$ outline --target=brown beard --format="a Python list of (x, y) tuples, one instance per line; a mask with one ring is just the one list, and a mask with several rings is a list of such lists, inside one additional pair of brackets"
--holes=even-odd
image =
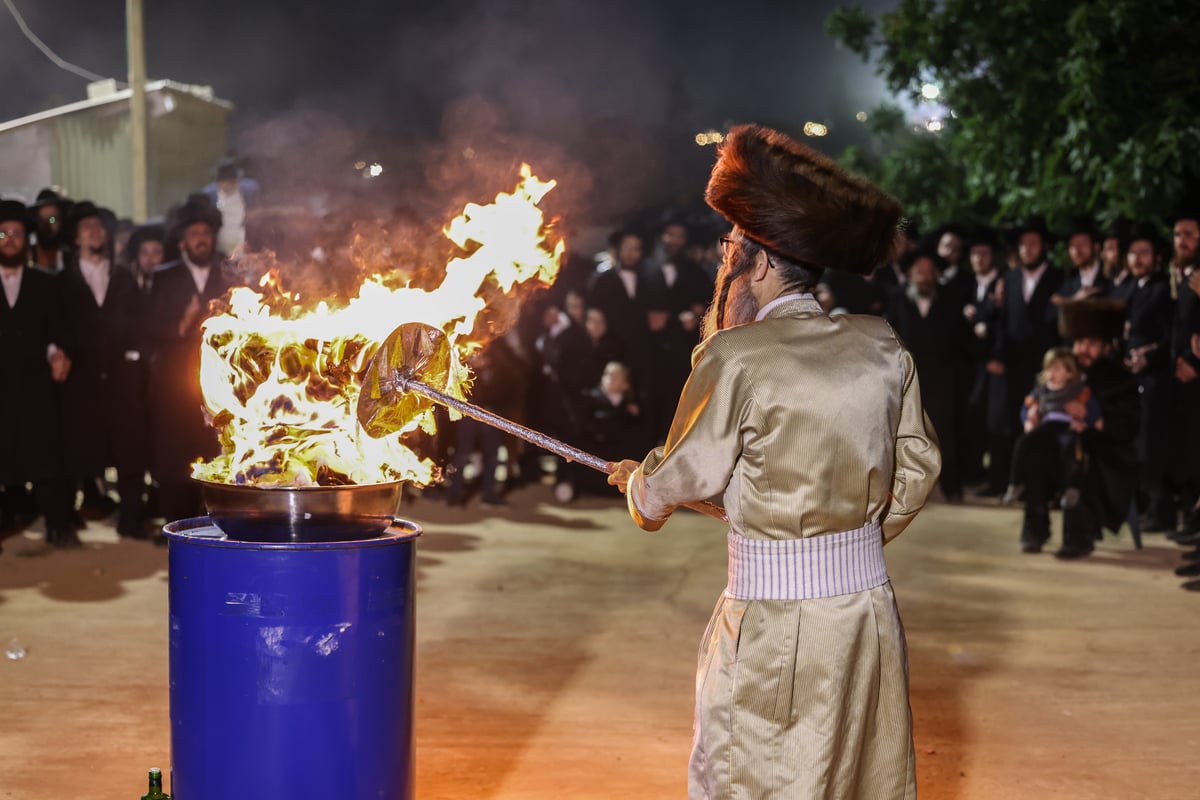
[(733, 259), (723, 264), (718, 272), (713, 299), (706, 312), (701, 324), (701, 337), (706, 338), (716, 332), (753, 321), (759, 310), (758, 304), (751, 291), (749, 281), (745, 277), (753, 260), (742, 249)]

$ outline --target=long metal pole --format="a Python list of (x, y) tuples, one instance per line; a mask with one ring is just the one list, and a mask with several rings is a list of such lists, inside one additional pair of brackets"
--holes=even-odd
[[(613, 472), (615, 464), (535, 430), (531, 429), (474, 405), (437, 390), (411, 377), (397, 376), (392, 389), (416, 393), (434, 402), (455, 410), (466, 416), (513, 435), (529, 443), (595, 470), (609, 474)], [(697, 501), (684, 504), (687, 508), (722, 521), (728, 521), (723, 508), (708, 501)]]
[(127, 40), (128, 80), (132, 90), (131, 113), (132, 201), (131, 216), (136, 223), (144, 223), (148, 216), (148, 195), (147, 120), (145, 91), (146, 77), (143, 26), (142, 0), (127, 0)]

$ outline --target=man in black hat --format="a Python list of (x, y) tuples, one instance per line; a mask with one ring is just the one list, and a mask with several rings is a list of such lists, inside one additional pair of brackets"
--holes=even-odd
[(941, 276), (947, 265), (937, 251), (919, 249), (902, 257), (901, 262), (907, 275), (906, 290), (893, 294), (884, 316), (912, 355), (918, 373), (924, 408), (938, 435), (942, 459), (942, 470), (939, 482), (946, 501), (961, 502), (963, 490), (957, 449), (961, 440), (958, 402), (960, 395), (958, 384), (964, 345), (962, 309), (951, 289), (938, 283)]
[(899, 249), (895, 256), (876, 268), (868, 278), (868, 282), (876, 291), (876, 296), (873, 300), (873, 306), (877, 306), (871, 313), (881, 313), (889, 301), (890, 295), (907, 282), (907, 277), (899, 262), (904, 255), (917, 249), (921, 236), (918, 226), (913, 220), (906, 218), (899, 223), (902, 236)]
[[(1171, 475), (1173, 485), (1179, 490), (1181, 505), (1185, 513), (1184, 525), (1173, 536), (1180, 541), (1200, 543), (1200, 412), (1200, 360), (1192, 350), (1192, 338), (1200, 333), (1200, 299), (1194, 287), (1200, 283), (1197, 261), (1200, 254), (1200, 211), (1186, 211), (1176, 215), (1173, 224), (1174, 251), (1171, 267), (1177, 295), (1171, 333), (1171, 354), (1175, 382), (1172, 427), (1176, 434), (1172, 438), (1173, 451)], [(1200, 575), (1200, 567), (1196, 567), (1196, 575)]]
[(1128, 222), (1121, 217), (1111, 223), (1104, 233), (1100, 249), (1100, 258), (1104, 275), (1109, 281), (1108, 296), (1124, 301), (1127, 306), (1131, 297), (1134, 283), (1129, 272), (1125, 255), (1128, 236)]
[(12, 527), (13, 502), (24, 493), (25, 483), (33, 483), (36, 507), (45, 517), (47, 543), (63, 547), (79, 546), (79, 541), (69, 519), (68, 492), (62, 473), (59, 398), (56, 384), (66, 380), (72, 365), (63, 350), (62, 312), (56, 278), (29, 267), (28, 238), (30, 221), (26, 207), (17, 201), (0, 201), (0, 283), (4, 284), (0, 307), (0, 421), (0, 482), (3, 486), (7, 527)]
[(1165, 254), (1166, 243), (1156, 228), (1148, 224), (1134, 224), (1130, 230), (1126, 261), (1134, 283), (1129, 303), (1129, 317), (1126, 347), (1126, 364), (1137, 379), (1141, 394), (1141, 423), (1138, 447), (1142, 481), (1139, 507), (1143, 514), (1141, 525), (1144, 532), (1173, 532), (1176, 528), (1176, 510), (1167, 487), (1167, 468), (1173, 434), (1170, 423), (1173, 389), (1173, 365), (1170, 352), (1173, 309), (1169, 280), (1160, 267)]
[(1003, 278), (993, 352), (987, 368), (994, 374), (1004, 376), (1006, 398), (1001, 420), (1008, 428), (1006, 439), (992, 454), (998, 470), (1009, 473), (1012, 448), (1019, 425), (1021, 406), (1042, 368), (1044, 353), (1061, 342), (1058, 331), (1058, 310), (1051, 300), (1062, 284), (1062, 273), (1048, 264), (1046, 248), (1050, 238), (1043, 217), (1033, 216), (1017, 227), (1015, 232), (1020, 268), (1009, 271)]
[(963, 227), (955, 223), (948, 223), (940, 229), (937, 240), (936, 251), (945, 265), (938, 278), (938, 282), (951, 305), (961, 309), (967, 304), (975, 287), (974, 277), (967, 258), (966, 247), (966, 233)]
[(52, 275), (60, 273), (64, 267), (64, 249), (69, 243), (63, 240), (63, 232), (71, 204), (57, 192), (49, 187), (40, 191), (32, 208), (35, 241), (31, 266)]
[(697, 320), (692, 330), (698, 330), (698, 321), (704, 311), (711, 296), (713, 285), (697, 262), (688, 257), (687, 250), (690, 235), (688, 226), (681, 217), (670, 217), (663, 225), (655, 254), (647, 263), (648, 270), (655, 279), (657, 290), (663, 292), (655, 301), (667, 304), (663, 307), (676, 318), (689, 314)]
[(138, 227), (131, 233), (126, 252), (129, 260), (128, 267), (142, 295), (147, 298), (151, 292), (155, 274), (164, 261), (164, 251), (165, 231), (162, 225), (144, 225)]
[(1005, 429), (1002, 419), (1005, 402), (1003, 374), (993, 375), (987, 368), (996, 335), (997, 305), (996, 289), (1002, 277), (999, 270), (1000, 246), (996, 231), (982, 225), (972, 231), (967, 240), (968, 257), (976, 284), (962, 314), (969, 328), (964, 338), (964, 349), (968, 363), (965, 375), (967, 395), (960, 426), (960, 457), (965, 482), (976, 482), (987, 479), (984, 495), (1001, 495), (1009, 476), (984, 472), (983, 462), (985, 453), (993, 449), (993, 440), (997, 439), (1002, 446), (1007, 440), (1001, 435)]
[(111, 244), (99, 210), (90, 200), (73, 206), (70, 227), (76, 246), (60, 279), (67, 335), (66, 347), (74, 365), (63, 389), (63, 423), (67, 474), (84, 487), (84, 505), (110, 512), (112, 504), (103, 490), (103, 475), (107, 467), (116, 467), (120, 500), (117, 530), (120, 536), (145, 539), (144, 481), (148, 463), (148, 424), (141, 365), (141, 335), (142, 301), (130, 271), (113, 264)]
[[(1060, 307), (1062, 335), (1073, 342), (1073, 352), (1085, 375), (1087, 387), (1099, 404), (1101, 424), (1086, 425), (1087, 408), (1076, 400), (1066, 405), (1084, 450), (1083, 473), (1072, 477), (1077, 494), (1063, 495), (1063, 542), (1055, 555), (1066, 560), (1088, 556), (1105, 527), (1116, 533), (1128, 517), (1137, 481), (1137, 462), (1134, 445), (1139, 423), (1138, 385), (1121, 362), (1119, 344), (1127, 313), (1122, 301), (1103, 298), (1068, 301)], [(1045, 452), (1031, 459), (1031, 485), (1052, 493), (1067, 487), (1067, 472), (1078, 468), (1066, 465), (1056, 452)], [(1048, 519), (1034, 522), (1048, 531)], [(1027, 517), (1031, 512), (1027, 502)]]
[(900, 798), (917, 796), (903, 631), (883, 559), (883, 543), (900, 534), (924, 504), (941, 467), (936, 440), (920, 399), (920, 383), (911, 355), (884, 321), (867, 315), (827, 315), (812, 294), (825, 268), (866, 275), (893, 256), (902, 209), (895, 200), (811, 149), (776, 131), (748, 124), (729, 131), (705, 197), (734, 227), (724, 241), (725, 255), (692, 369), (665, 445), (638, 462), (622, 461), (609, 480), (626, 492), (631, 515), (641, 528), (658, 531), (680, 504), (722, 493), (728, 514), (729, 583), (713, 615), (698, 664), (695, 733), (689, 773), (689, 798), (711, 800), (776, 797)]
[(151, 436), (151, 472), (159, 487), (160, 508), (168, 520), (195, 516), (204, 510), (198, 489), (190, 479), (190, 464), (200, 457), (210, 458), (220, 453), (216, 434), (205, 418), (199, 378), (201, 324), (207, 316), (210, 302), (222, 297), (231, 286), (222, 274), (215, 247), (215, 235), (221, 224), (221, 215), (203, 195), (193, 195), (169, 216), (173, 223), (171, 238), (177, 242), (181, 258), (165, 265), (157, 272), (147, 306), (145, 326), (146, 345), (149, 352), (149, 393)]
[(1067, 251), (1071, 267), (1071, 271), (1051, 301), (1058, 305), (1070, 300), (1078, 300), (1106, 295), (1112, 282), (1105, 276), (1100, 257), (1100, 250), (1093, 222), (1089, 217), (1077, 216), (1070, 220), (1067, 242)]
[[(647, 269), (644, 261), (645, 239), (634, 229), (621, 229), (610, 237), (614, 253), (613, 268), (593, 274), (587, 288), (587, 305), (603, 310), (612, 330), (628, 353), (640, 353), (639, 345), (647, 330), (647, 301), (654, 292), (661, 290), (662, 274)], [(642, 364), (634, 364), (635, 372), (640, 372)]]

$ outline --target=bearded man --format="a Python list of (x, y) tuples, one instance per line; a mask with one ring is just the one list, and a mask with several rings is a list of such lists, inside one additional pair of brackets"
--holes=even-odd
[(205, 419), (199, 380), (201, 324), (208, 315), (209, 302), (221, 298), (230, 286), (221, 273), (214, 240), (221, 225), (221, 214), (202, 196), (193, 196), (173, 215), (172, 236), (179, 244), (181, 259), (162, 266), (155, 275), (147, 305), (146, 340), (149, 353), (149, 392), (151, 439), (151, 473), (159, 488), (160, 508), (168, 520), (190, 517), (204, 512), (199, 490), (190, 480), (190, 463), (202, 456), (208, 458), (219, 454), (217, 435)]
[(45, 516), (47, 544), (59, 547), (78, 547), (80, 543), (69, 519), (70, 496), (62, 474), (58, 386), (70, 375), (71, 363), (62, 346), (64, 342), (63, 315), (57, 279), (31, 267), (28, 244), (31, 222), (26, 206), (16, 201), (0, 200), (0, 403), (0, 482), (5, 491), (0, 496), (0, 529), (18, 528), (23, 522), (19, 518), (26, 482), (32, 482), (37, 510)]
[(659, 530), (679, 504), (723, 493), (729, 521), (729, 581), (703, 640), (698, 668), (695, 737), (689, 771), (689, 798), (915, 798), (916, 789), (904, 635), (883, 557), (883, 546), (913, 521), (938, 477), (940, 457), (931, 424), (923, 411), (913, 359), (885, 321), (874, 316), (825, 315), (812, 292), (826, 267), (865, 276), (893, 256), (902, 209), (893, 198), (783, 134), (754, 125), (731, 130), (707, 187), (706, 201), (732, 224), (712, 306), (666, 443), (639, 462), (617, 464), (609, 480), (626, 492), (631, 516), (642, 529)]

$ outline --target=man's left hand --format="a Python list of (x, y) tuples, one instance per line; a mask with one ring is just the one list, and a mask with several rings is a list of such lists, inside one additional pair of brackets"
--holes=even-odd
[(1189, 383), (1197, 378), (1198, 375), (1196, 369), (1187, 361), (1180, 357), (1176, 361), (1175, 377), (1181, 383)]
[(610, 485), (616, 486), (622, 494), (626, 493), (629, 480), (633, 472), (640, 466), (640, 462), (627, 459), (619, 462), (610, 463), (610, 472), (607, 481)]

